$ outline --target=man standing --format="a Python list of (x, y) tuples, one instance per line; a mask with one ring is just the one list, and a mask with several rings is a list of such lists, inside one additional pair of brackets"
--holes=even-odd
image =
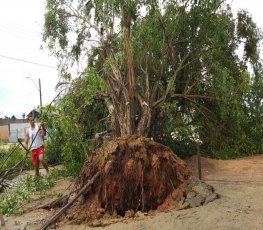
[(35, 125), (34, 117), (31, 114), (28, 119), (29, 121), (30, 126), (25, 135), (25, 146), (27, 149), (31, 146), (30, 151), (31, 149), (32, 155), (32, 160), (34, 167), (35, 175), (36, 177), (40, 176), (39, 169), (39, 163), (41, 163), (45, 169), (47, 177), (51, 176), (50, 175), (50, 174), (47, 163), (44, 159), (44, 137), (46, 134), (46, 130), (43, 123), (41, 122), (39, 127), (36, 123)]

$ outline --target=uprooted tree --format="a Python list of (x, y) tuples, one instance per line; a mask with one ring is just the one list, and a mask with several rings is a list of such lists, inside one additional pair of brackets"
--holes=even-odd
[[(61, 61), (61, 72), (65, 80), (71, 81), (71, 77), (68, 72), (73, 64), (85, 60), (85, 71), (75, 80), (71, 90), (79, 97), (77, 101), (73, 100), (60, 109), (61, 114), (71, 104), (78, 104), (78, 108), (85, 108), (97, 99), (102, 100), (108, 110), (109, 131), (113, 137), (121, 137), (135, 135), (146, 137), (161, 130), (164, 120), (172, 118), (159, 112), (168, 104), (174, 104), (176, 108), (174, 116), (178, 122), (184, 122), (185, 115), (189, 124), (194, 126), (214, 127), (218, 124), (211, 119), (224, 120), (224, 114), (230, 113), (228, 101), (236, 106), (231, 108), (233, 121), (238, 111), (245, 105), (244, 96), (249, 90), (250, 83), (246, 69), (246, 61), (250, 61), (255, 72), (260, 70), (257, 47), (259, 40), (259, 35), (256, 27), (246, 12), (239, 12), (237, 22), (233, 18), (230, 7), (223, 1), (218, 0), (186, 1), (129, 0), (87, 1), (80, 0), (72, 1), (48, 0), (46, 5), (45, 24), (43, 37), (52, 51)], [(140, 165), (137, 158), (125, 159), (124, 164), (128, 167), (128, 162), (139, 171)], [(244, 57), (240, 59), (236, 53), (240, 43), (244, 44)], [(111, 156), (107, 156), (98, 170), (104, 170)], [(141, 161), (152, 162), (154, 154)], [(172, 162), (169, 157), (164, 160), (160, 156), (159, 161)], [(87, 113), (75, 112), (79, 117)], [(142, 192), (142, 186), (137, 192)], [(121, 153), (126, 154), (127, 150)], [(162, 131), (159, 140), (163, 134)]]
[[(206, 142), (210, 142), (210, 146), (220, 149), (221, 147), (216, 140), (221, 140), (221, 146), (233, 145), (233, 140), (239, 140), (244, 143), (248, 138), (242, 126), (251, 127), (244, 121), (249, 121), (247, 105), (260, 100), (258, 95), (249, 98), (255, 84), (262, 84), (262, 67), (259, 63), (259, 55), (257, 47), (260, 40), (260, 32), (246, 11), (239, 12), (237, 18), (233, 18), (230, 6), (219, 0), (191, 1), (138, 1), (62, 1), (48, 0), (45, 19), (44, 39), (61, 62), (61, 72), (65, 80), (70, 80), (70, 64), (81, 62), (85, 69), (80, 78), (84, 83), (75, 84), (74, 96), (79, 96), (76, 108), (84, 108), (82, 114), (86, 114), (85, 105), (91, 104), (91, 98), (100, 98), (108, 108), (111, 135), (116, 137), (126, 135), (136, 134), (144, 136), (150, 135), (161, 141), (166, 133), (162, 131), (165, 125), (171, 127), (170, 134), (175, 125), (188, 124), (199, 127), (199, 133), (203, 138), (210, 137)], [(250, 78), (247, 69), (247, 63), (251, 63), (256, 79), (261, 79), (257, 82)], [(244, 48), (241, 56), (236, 53), (240, 46)], [(102, 87), (102, 81), (106, 87)], [(167, 113), (172, 115), (168, 117)]]

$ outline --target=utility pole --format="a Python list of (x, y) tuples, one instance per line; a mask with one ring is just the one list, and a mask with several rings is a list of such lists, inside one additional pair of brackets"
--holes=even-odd
[(41, 85), (41, 81), (39, 77), (39, 83), (38, 81), (39, 85), (38, 87), (35, 82), (32, 78), (28, 77), (25, 77), (31, 80), (34, 84), (39, 92), (40, 100), (40, 107), (42, 107), (42, 96)]
[(40, 107), (42, 107), (42, 97), (41, 86), (41, 82), (39, 77), (39, 87), (40, 101)]

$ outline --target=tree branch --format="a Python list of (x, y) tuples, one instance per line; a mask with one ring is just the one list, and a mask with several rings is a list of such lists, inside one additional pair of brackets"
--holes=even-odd
[(187, 54), (186, 54), (180, 63), (175, 72), (168, 82), (166, 89), (164, 93), (152, 106), (153, 107), (158, 107), (166, 100), (167, 96), (168, 95), (170, 91), (173, 86), (176, 79), (177, 75), (179, 72), (180, 71), (188, 65), (191, 63), (189, 62), (185, 64), (184, 64), (188, 57), (189, 57), (190, 53), (190, 52)]
[(205, 99), (214, 100), (218, 100), (214, 97), (205, 95), (194, 95), (180, 94), (172, 94), (171, 97), (175, 97), (186, 98), (198, 98)]

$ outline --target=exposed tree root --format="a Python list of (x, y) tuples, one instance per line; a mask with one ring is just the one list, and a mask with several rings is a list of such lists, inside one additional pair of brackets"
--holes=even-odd
[(76, 192), (71, 195), (72, 199), (69, 198), (68, 204), (64, 207), (44, 225), (41, 229), (45, 229), (56, 221), (66, 211), (66, 215), (60, 219), (60, 225), (64, 222), (76, 223), (91, 222), (95, 219), (105, 217), (114, 213), (123, 217), (127, 211), (131, 210), (134, 212), (140, 211), (145, 212), (152, 210), (164, 210), (173, 207), (184, 197), (188, 180), (191, 174), (187, 167), (185, 162), (179, 158), (168, 148), (147, 138), (134, 136), (115, 139), (105, 143), (93, 153), (91, 157), (84, 165), (78, 180), (75, 185)]

